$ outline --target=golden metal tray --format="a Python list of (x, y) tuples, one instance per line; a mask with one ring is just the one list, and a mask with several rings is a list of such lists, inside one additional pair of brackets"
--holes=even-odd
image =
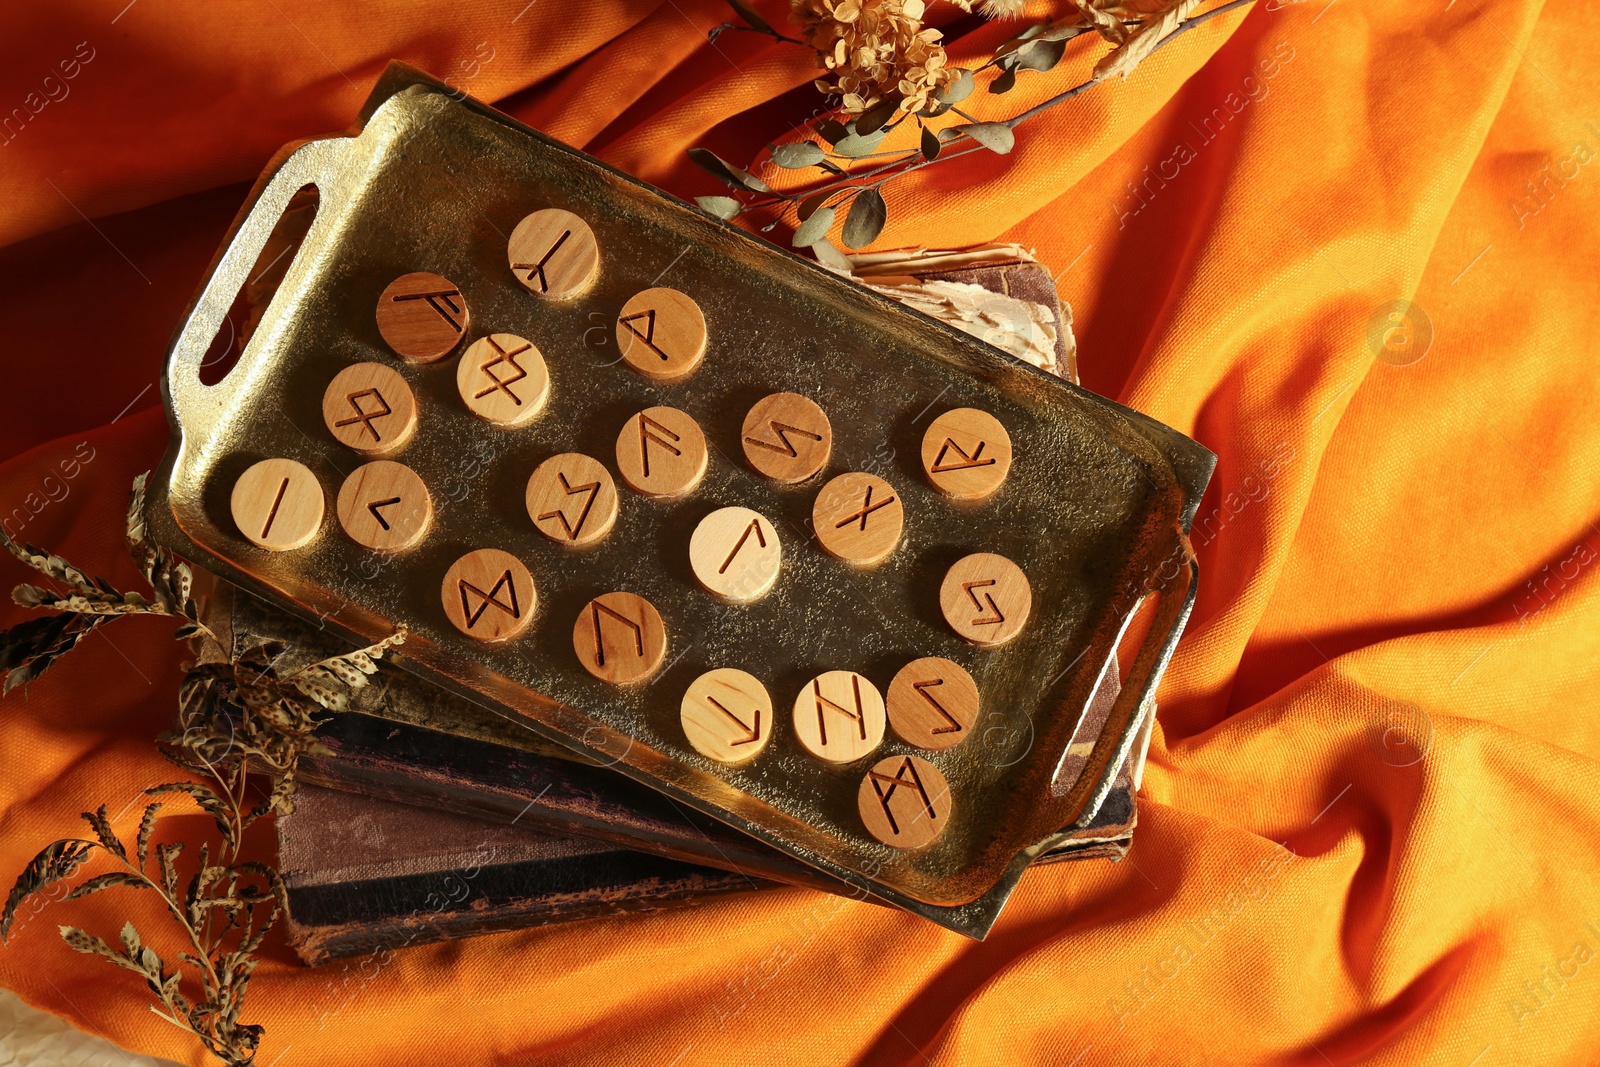
[[(1159, 424), (1043, 373), (702, 213), (398, 64), (374, 89), (358, 133), (287, 147), (259, 180), (173, 343), (163, 384), (174, 436), (149, 498), (151, 530), (172, 548), (276, 604), (363, 643), (409, 627), (399, 664), (445, 688), (530, 724), (554, 741), (749, 833), (874, 896), (981, 938), (1029, 861), (1096, 813), (1129, 749), (1193, 601), (1197, 576), (1185, 531), (1214, 461), (1207, 451)], [(365, 360), (394, 366), (417, 392), (421, 426), (399, 457), (429, 484), (438, 514), (424, 542), (399, 556), (379, 557), (342, 535), (330, 506), (343, 478), (363, 461), (329, 436), (319, 410), (325, 384), (343, 367)], [(582, 451), (612, 466), (617, 430), (632, 413), (659, 403), (683, 408), (705, 428), (713, 452), (706, 480), (685, 499), (661, 503), (620, 488), (622, 514), (600, 546), (573, 553), (536, 532), (522, 508), (523, 486), (536, 463), (554, 452)], [(971, 739), (941, 753), (918, 752), (889, 735), (873, 755), (849, 765), (823, 764), (801, 751), (785, 712), (795, 693), (822, 670), (856, 669), (883, 689), (900, 664), (933, 654), (961, 662), (978, 680), (986, 709)], [(377, 295), (393, 278), (427, 270), (454, 280), (472, 309), (472, 336), (511, 331), (535, 341), (550, 364), (551, 400), (538, 421), (516, 431), (475, 420), (455, 394), (455, 358), (420, 367), (394, 358), (374, 324)], [(1018, 448), (1009, 482), (989, 503), (960, 508), (928, 487), (916, 458), (925, 415), (957, 406), (979, 406), (1001, 417)], [(697, 588), (687, 561), (688, 536), (701, 516), (730, 503), (760, 510), (785, 538), (784, 570), (773, 593), (752, 605), (725, 606)], [(769, 747), (747, 766), (724, 766), (697, 755), (681, 734), (678, 703), (690, 680), (715, 666), (739, 666), (766, 682), (781, 724)], [(878, 568), (858, 572), (821, 552), (806, 531), (812, 500), (823, 478), (851, 469), (877, 470), (902, 493), (905, 543)], [(465, 638), (444, 618), (439, 580), (458, 555), (484, 546), (505, 549), (525, 561), (539, 586), (538, 619), (524, 636), (497, 648)], [(656, 385), (618, 362), (611, 337), (617, 310), (635, 291), (668, 284), (699, 300), (712, 336), (704, 366), (682, 384)], [(572, 624), (589, 598), (614, 589), (642, 594), (661, 611), (669, 632), (668, 664), (646, 685), (613, 688), (584, 672), (572, 651)], [(229, 514), (229, 491), (242, 470), (264, 457), (294, 458), (316, 472), (331, 503), (320, 534), (305, 548), (274, 554), (245, 541)], [(943, 833), (924, 849), (896, 850), (867, 835), (856, 810), (856, 788), (873, 760), (904, 752), (930, 759), (948, 778), (956, 807)], [(974, 551), (998, 551), (1020, 564), (1033, 584), (1034, 616), (1017, 640), (982, 651), (957, 638), (939, 615), (938, 582), (952, 561)], [(741, 415), (757, 397), (782, 389), (815, 397), (829, 411), (836, 439), (827, 471), (798, 487), (773, 484), (737, 460)], [(532, 209), (561, 206), (587, 219), (601, 246), (600, 277), (585, 295), (562, 305), (530, 295), (507, 270), (506, 235)], [(204, 354), (285, 206), (308, 183), (319, 191), (317, 217), (235, 367), (215, 386), (199, 381)], [(1152, 625), (1130, 660), (1126, 683), (1084, 769), (1071, 781), (1052, 782), (1091, 692), (1139, 606), (1152, 600)]]

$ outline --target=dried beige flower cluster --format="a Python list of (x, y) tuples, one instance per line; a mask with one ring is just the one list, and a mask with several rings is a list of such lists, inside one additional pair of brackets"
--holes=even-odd
[(819, 65), (832, 74), (815, 82), (821, 92), (842, 94), (842, 111), (849, 115), (864, 112), (886, 99), (898, 98), (898, 111), (909, 113), (925, 109), (953, 77), (938, 29), (924, 29), (921, 22), (926, 8), (923, 0), (793, 0), (793, 19), (806, 43), (817, 51)]

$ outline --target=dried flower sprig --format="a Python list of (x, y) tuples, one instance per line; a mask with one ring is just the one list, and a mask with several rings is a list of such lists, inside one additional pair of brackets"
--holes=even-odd
[[(1200, 0), (1073, 0), (1077, 13), (1064, 19), (1028, 27), (1001, 45), (990, 60), (972, 71), (948, 66), (937, 38), (925, 39), (911, 12), (921, 12), (921, 0), (793, 0), (804, 42), (785, 37), (760, 20), (750, 24), (748, 9), (734, 2), (746, 29), (817, 48), (819, 63), (837, 77), (818, 81), (819, 90), (840, 94), (840, 118), (826, 117), (811, 126), (819, 139), (768, 146), (768, 162), (782, 170), (820, 170), (821, 181), (794, 191), (777, 191), (746, 169), (728, 163), (702, 147), (688, 150), (691, 159), (741, 195), (696, 197), (699, 207), (725, 220), (776, 208), (762, 232), (769, 232), (793, 212), (796, 225), (791, 243), (798, 248), (823, 244), (842, 210), (846, 212), (841, 238), (846, 247), (861, 248), (877, 239), (887, 222), (888, 207), (881, 189), (893, 180), (939, 162), (983, 151), (1010, 153), (1018, 126), (1115, 76), (1127, 77), (1144, 59), (1186, 31), (1255, 0), (1229, 0), (1208, 11), (1194, 15)], [(976, 76), (992, 72), (987, 91), (994, 96), (1010, 91), (1023, 71), (1047, 72), (1059, 65), (1070, 39), (1094, 31), (1114, 45), (1085, 80), (1009, 118), (979, 121), (960, 107), (975, 89)], [(917, 147), (898, 151), (877, 151), (889, 133), (908, 120), (922, 128)], [(929, 121), (953, 113), (964, 122), (934, 128)], [(909, 51), (911, 41), (924, 42), (914, 54)], [(890, 84), (896, 71), (908, 74)]]
[(145, 474), (134, 481), (126, 521), (126, 545), (153, 592), (148, 598), (137, 592), (122, 593), (101, 577), (92, 578), (63, 558), (30, 545), (17, 543), (0, 526), (0, 542), (18, 559), (64, 588), (48, 589), (27, 583), (16, 586), (12, 599), (24, 607), (57, 611), (63, 614), (27, 622), (0, 633), (0, 668), (6, 671), (2, 693), (37, 677), (93, 630), (119, 616), (138, 614), (170, 616), (182, 620), (175, 636), (181, 639), (206, 631), (191, 595), (194, 576), (188, 565), (148, 539), (143, 518)]
[[(346, 710), (353, 691), (365, 687), (385, 652), (406, 640), (404, 629), (370, 647), (280, 672), (281, 646), (260, 642), (228, 660), (193, 666), (181, 686), (178, 731), (161, 737), (163, 756), (209, 780), (164, 783), (145, 790), (147, 796), (185, 795), (213, 819), (221, 839), (217, 849), (204, 842), (185, 885), (177, 865), (183, 842), (151, 844), (164, 804), (153, 801), (142, 812), (132, 849), (114, 832), (104, 806), (82, 816), (94, 832), (93, 838), (63, 838), (45, 847), (19, 876), (0, 913), (0, 941), (9, 936), (19, 908), (38, 893), (70, 878), (99, 851), (115, 868), (79, 883), (62, 898), (70, 901), (118, 886), (154, 892), (189, 944), (171, 963), (144, 941), (131, 921), (122, 925), (119, 948), (75, 926), (58, 928), (69, 946), (140, 974), (157, 1002), (149, 1006), (156, 1015), (196, 1035), (210, 1054), (233, 1067), (252, 1063), (263, 1035), (263, 1027), (238, 1021), (265, 936), (288, 906), (284, 883), (269, 865), (239, 860), (245, 832), (266, 814), (290, 812), (299, 756), (326, 750), (315, 736), (319, 709)], [(11, 550), (37, 569), (77, 591), (58, 598), (32, 586), (17, 587), (18, 603), (64, 611), (53, 619), (90, 619), (71, 639), (17, 660), (12, 672), (31, 667), (35, 676), (100, 621), (129, 613), (167, 614), (184, 618), (178, 637), (210, 636), (189, 596), (193, 576), (187, 565), (147, 540), (142, 517), (145, 476), (135, 480), (127, 525), (127, 545), (154, 589), (154, 601), (119, 593), (98, 578), (91, 582), (63, 559), (30, 547)], [(32, 638), (16, 636), (24, 624), (0, 635), (0, 649), (27, 649)], [(257, 791), (254, 777), (264, 774), (268, 782)], [(251, 805), (253, 790), (265, 796)]]

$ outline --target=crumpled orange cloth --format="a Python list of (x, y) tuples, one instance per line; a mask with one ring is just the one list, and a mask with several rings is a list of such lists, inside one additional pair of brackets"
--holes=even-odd
[[(980, 154), (891, 185), (884, 246), (1012, 240), (1036, 247), (1076, 312), (1085, 383), (1190, 433), (1221, 456), (1194, 535), (1205, 578), (1192, 623), (1164, 685), (1134, 850), (1124, 863), (1067, 864), (1029, 873), (988, 941), (977, 944), (887, 909), (789, 889), (658, 914), (502, 935), (307, 970), (273, 940), (245, 1014), (268, 1028), (262, 1064), (502, 1063), (781, 1064), (1584, 1064), (1600, 1054), (1600, 577), (1600, 391), (1596, 391), (1600, 9), (1530, 0), (1261, 0), (1162, 49), (1124, 84), (1104, 85), (1022, 127), (1013, 155)], [(16, 6), (0, 39), (0, 335), (6, 343), (0, 515), (18, 535), (137, 588), (118, 528), (131, 477), (156, 465), (166, 440), (156, 381), (166, 343), (247, 185), (281, 143), (346, 127), (385, 61), (401, 58), (680, 196), (723, 192), (683, 156), (701, 143), (742, 164), (817, 108), (807, 53), (749, 34), (705, 35), (730, 12), (716, 0), (398, 2), (349, 8), (286, 0), (259, 5), (99, 1)], [(164, 622), (134, 619), (103, 632), (0, 710), (0, 875), (6, 883), (46, 841), (81, 831), (76, 812), (103, 802), (130, 833), (141, 788), (171, 777), (149, 742), (170, 721), (182, 652)], [(127, 1047), (200, 1064), (199, 1045), (148, 1013), (138, 980), (62, 945), (54, 926), (163, 928), (150, 900), (122, 890), (25, 914), (0, 958), (0, 984)], [(981, 116), (1009, 115), (1086, 73), (1101, 45), (1080, 39), (1054, 75), (1025, 75), (1012, 96), (971, 100)], [(957, 62), (979, 63), (1008, 32), (933, 4)], [(1390, 320), (1397, 299), (1422, 309)], [(780, 25), (785, 3), (759, 4)]]

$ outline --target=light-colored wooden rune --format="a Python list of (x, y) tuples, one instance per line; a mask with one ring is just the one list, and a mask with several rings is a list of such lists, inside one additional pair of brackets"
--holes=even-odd
[(421, 540), (430, 525), (433, 512), (430, 494), (420, 476), (403, 464), (387, 460), (377, 460), (359, 467), (346, 478), (337, 497), (336, 513), (341, 527), (357, 543), (377, 551), (398, 551), (411, 547)]
[(230, 498), (231, 512), (240, 532), (256, 546), (275, 551), (285, 551), (303, 547), (315, 537), (323, 519), (325, 502), (323, 490), (315, 475), (304, 465), (290, 459), (272, 458), (258, 462), (246, 470), (235, 483)]
[(760, 681), (748, 673), (734, 668), (717, 668), (700, 675), (688, 688), (681, 702), (681, 721), (686, 737), (694, 749), (708, 758), (729, 764), (747, 761), (765, 748), (774, 731), (774, 713), (770, 695)]
[(635, 594), (621, 591), (603, 594), (585, 605), (574, 624), (573, 635), (574, 651), (585, 670), (601, 680), (618, 685), (632, 684), (643, 680), (655, 672), (663, 660), (667, 645), (667, 636), (661, 616), (650, 602)]
[(415, 396), (405, 379), (393, 368), (378, 363), (364, 362), (347, 367), (335, 375), (325, 391), (322, 403), (323, 418), (329, 431), (340, 443), (362, 455), (375, 456), (392, 454), (405, 446), (414, 434), (418, 420)]
[(897, 848), (912, 849), (928, 844), (942, 832), (949, 821), (953, 806), (948, 784), (943, 774), (930, 762), (917, 756), (903, 755), (881, 759), (865, 774), (858, 791), (858, 808), (863, 824), (877, 840)]
[(989, 496), (1005, 482), (1012, 460), (1012, 447), (1008, 433), (998, 419), (987, 412), (974, 408), (958, 408), (943, 413), (931, 423), (923, 438), (920, 455), (924, 471), (933, 487), (941, 493), (959, 499), (974, 500)]
[(415, 272), (398, 277), (382, 291), (376, 309), (377, 324), (384, 341), (398, 354), (414, 363), (430, 363), (450, 353), (465, 335), (471, 319), (465, 299), (457, 286), (439, 275), (427, 272)]
[(533, 212), (522, 219), (513, 230), (507, 245), (508, 260), (513, 274), (524, 287), (537, 294), (555, 300), (567, 300), (580, 294), (591, 285), (599, 271), (600, 257), (598, 244), (589, 225), (574, 213), (552, 208)]
[(620, 312), (616, 326), (616, 337), (622, 357), (633, 369), (655, 381), (673, 381), (686, 377), (698, 367), (704, 356), (707, 343), (707, 329), (703, 314), (695, 300), (678, 290), (659, 287), (642, 291), (629, 299)]
[(950, 568), (941, 584), (940, 603), (945, 619), (956, 633), (979, 647), (991, 647), (1006, 643), (1020, 633), (1031, 611), (1031, 587), (1024, 572), (1010, 560), (995, 553), (975, 553), (961, 559)]
[(909, 663), (894, 676), (886, 695), (886, 708), (890, 726), (896, 736), (911, 745), (930, 750), (946, 750), (966, 740), (977, 718), (980, 706), (979, 690), (971, 675), (960, 665), (941, 657), (925, 657)]
[(867, 565), (878, 563), (889, 555), (899, 543), (904, 524), (903, 508), (897, 491), (881, 477), (864, 472), (851, 472), (834, 477), (819, 491), (812, 510), (813, 525), (818, 542), (829, 554), (852, 563)]
[(515, 427), (528, 423), (542, 410), (548, 397), (550, 381), (546, 364), (537, 348), (524, 338), (513, 334), (499, 333), (480, 338), (469, 345), (458, 363), (456, 379), (458, 391), (467, 408), (480, 418), (498, 426)]
[(733, 506), (714, 511), (701, 520), (690, 538), (689, 553), (691, 567), (698, 581), (709, 593), (739, 604), (756, 600), (772, 589), (781, 569), (782, 551), (776, 529), (763, 515), (748, 508)]
[(624, 482), (635, 491), (645, 495), (671, 497), (689, 492), (701, 481), (707, 469), (708, 451), (704, 434), (692, 417), (674, 407), (656, 406), (636, 414), (625, 423), (617, 438), (616, 449), (617, 466)]
[(563, 544), (580, 548), (596, 543), (610, 532), (618, 517), (618, 500), (615, 485), (607, 469), (597, 459), (578, 453), (562, 453), (545, 460), (534, 471), (527, 484), (525, 499), (527, 510), (535, 525), (542, 533)]
[(747, 460), (758, 473), (781, 482), (792, 483), (807, 479), (823, 469), (831, 453), (832, 435), (830, 422), (821, 407), (807, 397), (787, 392), (772, 394), (758, 401), (747, 414), (742, 425), (741, 442)]
[(507, 641), (527, 629), (536, 612), (537, 596), (532, 576), (520, 559), (502, 550), (487, 548), (470, 552), (458, 559), (447, 571), (441, 586), (441, 599), (446, 616), (455, 627), (469, 637), (488, 642)]
[(793, 723), (796, 736), (803, 749), (813, 756), (831, 762), (846, 763), (870, 754), (882, 743), (886, 721), (885, 706), (881, 695), (868, 679), (852, 671), (834, 670), (815, 677), (797, 695), (793, 708)]

